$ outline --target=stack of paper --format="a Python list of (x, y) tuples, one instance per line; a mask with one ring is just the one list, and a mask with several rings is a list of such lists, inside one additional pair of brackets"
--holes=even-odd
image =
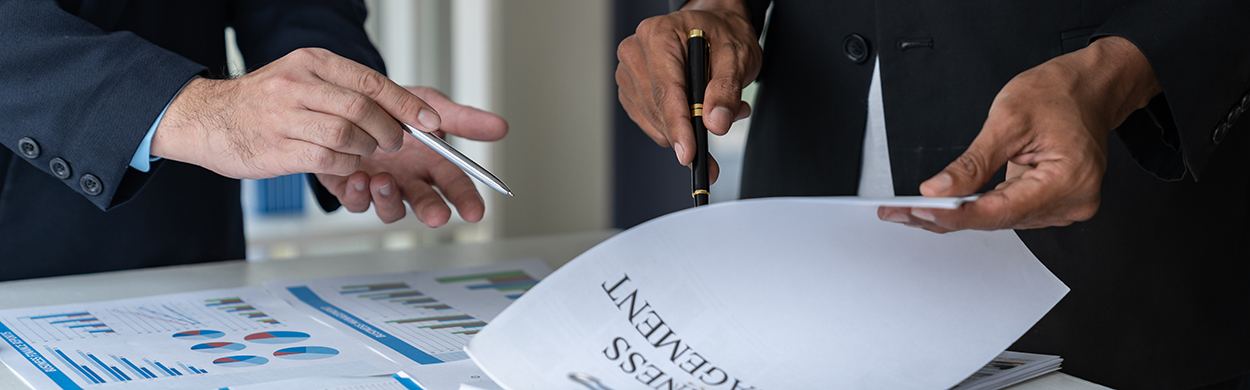
[(1057, 356), (1005, 351), (996, 358), (951, 390), (992, 390), (1004, 388), (1060, 369), (1062, 358)]

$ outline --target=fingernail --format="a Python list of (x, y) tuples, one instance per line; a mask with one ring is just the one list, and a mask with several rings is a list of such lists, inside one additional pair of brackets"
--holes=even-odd
[(898, 223), (905, 223), (909, 221), (909, 218), (906, 217), (903, 212), (897, 211), (893, 211), (885, 216), (884, 220), (886, 221)]
[(674, 148), (679, 164), (682, 160), (682, 158), (684, 150), (683, 146), (680, 144), (674, 144), (673, 148)]
[(364, 183), (359, 182), (355, 184), (354, 187), (356, 191), (364, 191), (365, 187)]
[(390, 196), (392, 191), (392, 187), (391, 184), (387, 184), (378, 188), (378, 190), (381, 195), (386, 196)]
[(952, 186), (952, 180), (949, 174), (945, 172), (942, 172), (921, 184), (934, 191), (940, 193), (945, 191)]
[(439, 118), (437, 114), (427, 109), (421, 109), (418, 114), (418, 120), (425, 128), (425, 130), (435, 130), (439, 128), (441, 124), (441, 118)]
[(727, 129), (732, 122), (732, 116), (728, 109), (724, 107), (715, 107), (712, 111), (709, 117), (712, 123)]
[(930, 222), (935, 222), (935, 217), (929, 210), (917, 208), (912, 210), (911, 214), (915, 217), (922, 220)]

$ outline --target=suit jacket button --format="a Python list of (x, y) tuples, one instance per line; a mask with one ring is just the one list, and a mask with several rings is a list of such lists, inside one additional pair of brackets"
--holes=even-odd
[(49, 166), (50, 170), (54, 176), (60, 179), (68, 179), (71, 175), (71, 170), (69, 164), (61, 158), (54, 158), (50, 161)]
[(1212, 142), (1217, 145), (1221, 142), (1227, 133), (1229, 129), (1230, 125), (1227, 123), (1221, 123), (1215, 130), (1212, 137)]
[(103, 190), (103, 186), (97, 177), (91, 174), (85, 174), (80, 179), (80, 186), (83, 191), (84, 192), (89, 195), (99, 195)]
[(843, 41), (843, 45), (844, 53), (849, 60), (856, 63), (862, 63), (867, 59), (869, 52), (868, 44), (863, 37), (858, 34), (852, 34), (845, 37)]
[(39, 157), (40, 153), (40, 147), (31, 137), (24, 137), (19, 140), (18, 145), (19, 151), (21, 154), (29, 159), (35, 159)]

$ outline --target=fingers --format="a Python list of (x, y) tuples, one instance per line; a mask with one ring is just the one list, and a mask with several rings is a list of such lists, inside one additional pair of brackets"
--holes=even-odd
[(287, 139), (283, 141), (285, 150), (289, 150), (289, 155), (276, 163), (280, 165), (279, 169), (263, 169), (270, 172), (277, 172), (276, 176), (297, 173), (309, 173), (347, 176), (357, 171), (361, 161), (361, 156), (357, 155), (338, 152), (320, 145), (300, 140)]
[(505, 120), (497, 115), (473, 107), (465, 106), (456, 103), (437, 90), (426, 87), (405, 87), (411, 92), (420, 98), (439, 112), (443, 123), (439, 129), (451, 134), (479, 141), (493, 141), (501, 139), (507, 134), (508, 126)]
[(1007, 162), (1008, 156), (1017, 152), (1016, 148), (1003, 142), (999, 142), (998, 132), (989, 127), (988, 121), (987, 125), (964, 153), (940, 172), (920, 185), (920, 191), (922, 195), (932, 197), (945, 197), (966, 196), (974, 193), (988, 182), (1001, 166)]
[(305, 141), (342, 153), (366, 157), (378, 149), (377, 141), (367, 132), (348, 119), (336, 116), (316, 112), (310, 113), (301, 131), (290, 136)]
[(405, 206), (398, 186), (390, 173), (383, 172), (376, 175), (371, 178), (369, 187), (376, 214), (382, 222), (389, 224), (403, 218), (406, 214)]
[(705, 111), (705, 124), (710, 132), (720, 135), (726, 134), (732, 124), (739, 116), (743, 103), (741, 99), (741, 92), (744, 86), (754, 80), (755, 74), (748, 74), (744, 67), (742, 52), (747, 49), (737, 47), (733, 41), (722, 39), (717, 41), (711, 52), (711, 77), (705, 91), (704, 103)]
[(366, 211), (369, 207), (373, 200), (371, 195), (372, 189), (370, 175), (364, 172), (357, 172), (343, 179), (342, 192), (335, 192), (344, 208), (353, 213), (358, 213)]
[(720, 171), (719, 165), (716, 159), (710, 154), (708, 156), (709, 165), (708, 169), (709, 173), (709, 184), (715, 184), (718, 179)]
[(673, 148), (679, 163), (687, 166), (693, 160), (695, 151), (695, 139), (690, 121), (690, 110), (686, 97), (683, 70), (679, 68), (683, 62), (676, 61), (648, 62), (653, 66), (650, 79), (652, 99), (655, 105), (654, 110), (659, 113), (659, 119), (663, 134)]
[(418, 220), (431, 227), (438, 227), (446, 224), (450, 217), (451, 213), (450, 209), (443, 200), (442, 196), (428, 183), (422, 180), (415, 180), (405, 184), (404, 191), (404, 195)]
[[(373, 101), (392, 117), (425, 131), (433, 131), (439, 129), (442, 121), (439, 115), (433, 108), (404, 88), (396, 84), (381, 74), (359, 63), (343, 58), (321, 49), (300, 49), (289, 55), (307, 66), (307, 69), (325, 81), (361, 94)], [(364, 128), (368, 131), (378, 130), (377, 134), (370, 132), (378, 141), (379, 147), (385, 150), (396, 150), (402, 145), (403, 131), (397, 124), (393, 126), (381, 126), (376, 129)], [(364, 107), (368, 104), (358, 103)]]
[[(454, 205), (462, 218), (468, 222), (479, 222), (483, 216), (485, 211), (484, 202), (473, 181), (461, 170), (453, 164), (440, 161), (430, 172), (432, 181), (445, 198)], [(442, 216), (442, 209), (447, 207), (440, 197), (438, 204), (429, 203), (434, 207), (419, 211), (415, 202), (413, 208), (420, 216), (422, 211), (430, 213), (422, 220), (428, 223), (435, 222), (441, 217), (445, 223), (446, 218)]]

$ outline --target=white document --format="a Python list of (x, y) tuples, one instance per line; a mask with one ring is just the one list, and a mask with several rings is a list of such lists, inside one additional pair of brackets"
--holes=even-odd
[(486, 389), (498, 388), (468, 357), (463, 350), (464, 345), (500, 312), (551, 272), (551, 268), (539, 259), (524, 259), (489, 266), (436, 271), (344, 277), (297, 281), (273, 281), (264, 283), (270, 291), (308, 313), (376, 349), (397, 362), (427, 390), (456, 390), (463, 383)]
[(966, 197), (934, 197), (912, 196), (878, 197), (837, 197), (813, 198), (814, 199), (822, 199), (838, 203), (874, 206), (905, 207), (922, 208), (953, 209), (957, 209), (964, 203), (975, 201), (981, 195), (973, 195)]
[(192, 388), (215, 389), (246, 384), (314, 376), (333, 377), (362, 377), (395, 374), (399, 366), (334, 329), (316, 321), (258, 287), (206, 291), (121, 300), (6, 310), (0, 312), (0, 359), (35, 389), (151, 389)]
[(937, 234), (877, 220), (875, 207), (828, 198), (808, 199), (793, 198), (720, 203), (667, 215), (624, 232), (580, 255), (513, 304), (468, 343), (467, 352), (496, 382), (508, 389), (582, 388), (568, 379), (572, 374), (595, 379), (612, 389), (823, 389), (942, 390), (957, 385), (1016, 340), (1064, 296), (1068, 289), (1034, 257), (1012, 231)]

